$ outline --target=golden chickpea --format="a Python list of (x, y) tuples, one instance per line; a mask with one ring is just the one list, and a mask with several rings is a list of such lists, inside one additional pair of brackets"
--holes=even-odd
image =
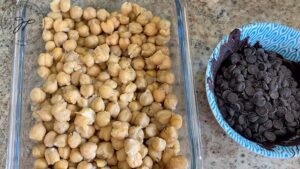
[(106, 85), (102, 85), (101, 87), (100, 85), (99, 92), (100, 96), (105, 99), (108, 99), (114, 95), (114, 91), (112, 87)]
[(72, 73), (71, 76), (71, 82), (72, 84), (77, 86), (78, 84), (79, 86), (80, 75), (81, 77), (81, 72), (80, 71), (76, 71)]
[(88, 25), (92, 34), (94, 35), (98, 35), (102, 32), (100, 24), (100, 21), (97, 19), (92, 19), (88, 21)]
[(188, 167), (188, 163), (187, 159), (183, 156), (174, 156), (176, 157), (172, 157), (169, 161), (166, 166), (166, 169), (187, 169)]
[(71, 149), (67, 146), (66, 147), (62, 147), (58, 148), (58, 151), (61, 158), (67, 160), (69, 158)]
[(155, 36), (157, 34), (158, 30), (156, 26), (156, 24), (151, 22), (151, 23), (146, 24), (144, 29), (144, 33), (148, 36)]
[(62, 19), (62, 14), (59, 12), (52, 12), (54, 11), (50, 12), (46, 15), (49, 17), (53, 19), (54, 20), (58, 19)]
[(137, 16), (137, 17), (136, 21), (142, 25), (144, 26), (151, 20), (153, 16), (151, 12), (152, 11), (146, 11), (144, 12)]
[(46, 93), (40, 88), (35, 88), (31, 90), (30, 95), (31, 102), (36, 104), (39, 103), (43, 102), (46, 98)]
[(130, 42), (129, 38), (120, 38), (119, 41), (119, 45), (122, 50), (126, 50), (128, 47), (130, 43)]
[(148, 138), (156, 136), (158, 134), (158, 130), (155, 124), (151, 123), (144, 129), (146, 130), (144, 130), (146, 138)]
[(63, 122), (55, 121), (54, 124), (53, 128), (55, 132), (60, 133), (58, 134), (63, 134), (64, 133), (68, 130), (69, 126), (70, 126), (68, 122)]
[(68, 161), (65, 160), (61, 160), (57, 162), (54, 164), (54, 169), (68, 169)]
[(143, 70), (143, 69), (145, 65), (144, 59), (140, 57), (136, 57), (138, 58), (134, 58), (132, 61), (132, 67), (136, 70)]
[(49, 52), (53, 50), (55, 48), (55, 44), (54, 41), (47, 41), (45, 45), (45, 50)]
[(52, 165), (59, 161), (60, 159), (59, 154), (56, 148), (47, 148), (45, 151), (45, 158), (48, 164), (48, 165)]
[(98, 136), (95, 135), (91, 137), (91, 139), (90, 137), (88, 141), (93, 143), (97, 143), (95, 144), (99, 143), (100, 139), (99, 140)]
[(45, 146), (48, 147), (53, 147), (54, 145), (55, 139), (57, 135), (57, 133), (53, 131), (48, 132), (45, 136), (44, 141)]
[(58, 45), (58, 47), (61, 46), (68, 38), (67, 34), (63, 32), (58, 32), (54, 34), (54, 41), (57, 47)]
[(93, 85), (89, 84), (85, 84), (80, 87), (80, 92), (83, 97), (87, 98), (93, 95), (94, 93), (94, 89)]
[(175, 142), (178, 138), (178, 134), (176, 128), (175, 128), (171, 126), (168, 126), (170, 127), (166, 127), (160, 134), (160, 137), (164, 139), (167, 143), (167, 145), (174, 143), (174, 140)]
[(89, 161), (94, 159), (96, 156), (97, 146), (98, 145), (92, 142), (87, 142), (83, 144), (80, 147), (80, 151), (84, 159)]
[(125, 122), (115, 121), (112, 123), (112, 127), (111, 136), (117, 139), (123, 139), (128, 136), (129, 123)]
[(44, 157), (45, 150), (46, 148), (44, 144), (37, 144), (37, 145), (33, 147), (32, 152), (33, 157), (36, 158), (40, 158)]
[(43, 22), (43, 28), (46, 29), (51, 29), (53, 25), (53, 21), (54, 22), (52, 18), (50, 17), (44, 17)]
[(119, 40), (119, 36), (118, 33), (112, 33), (112, 34), (106, 37), (106, 44), (111, 45), (117, 45)]
[(78, 31), (74, 30), (70, 30), (68, 33), (68, 38), (71, 40), (78, 40), (79, 36), (79, 35)]
[(91, 84), (92, 84), (92, 80), (90, 76), (86, 74), (81, 74), (80, 79), (79, 78), (80, 85)]
[(128, 24), (130, 20), (128, 16), (123, 15), (120, 15), (119, 14), (118, 19), (120, 23), (120, 24), (125, 25), (127, 25)]
[(140, 56), (141, 48), (141, 47), (136, 44), (130, 44), (128, 47), (128, 56), (129, 54), (130, 58), (134, 58)]
[(136, 85), (138, 89), (145, 89), (147, 85), (147, 83), (146, 79), (142, 78), (137, 78), (135, 82)]
[(171, 126), (175, 127), (176, 129), (180, 129), (182, 126), (182, 116), (178, 114), (173, 114), (169, 122)]
[(62, 48), (58, 47), (57, 47), (52, 50), (51, 55), (52, 55), (54, 60), (57, 61), (59, 61), (61, 59), (63, 52)]
[(143, 144), (141, 144), (141, 147), (139, 153), (141, 154), (142, 158), (145, 158), (148, 153), (148, 148)]
[(38, 141), (38, 142), (42, 141), (46, 133), (46, 129), (43, 124), (44, 123), (38, 122), (40, 123), (37, 123), (31, 128), (29, 133), (29, 137), (31, 140)]
[(71, 40), (67, 40), (63, 43), (63, 47), (66, 52), (69, 52), (75, 50), (75, 49), (77, 46), (77, 44), (75, 40), (73, 39), (69, 39)]
[(94, 169), (95, 168), (92, 163), (89, 163), (85, 161), (83, 161), (78, 164), (77, 169)]
[(142, 32), (143, 30), (143, 28), (141, 24), (136, 22), (133, 22), (129, 23), (129, 31), (133, 34), (138, 34)]
[(164, 139), (157, 137), (153, 137), (148, 140), (150, 148), (154, 150), (155, 151), (164, 151), (164, 150), (166, 147), (166, 141)]
[(96, 9), (92, 7), (86, 7), (88, 8), (84, 9), (83, 14), (83, 18), (86, 20), (90, 20), (91, 19), (96, 18)]
[(148, 117), (146, 113), (140, 113), (136, 116), (134, 124), (135, 123), (137, 125), (142, 127), (142, 128), (146, 127), (149, 123), (150, 122), (150, 118)]
[(87, 25), (83, 25), (79, 27), (78, 26), (77, 30), (79, 34), (79, 36), (84, 37), (88, 37), (90, 35), (89, 31), (89, 27)]
[(83, 13), (83, 11), (81, 7), (77, 6), (72, 6), (70, 10), (70, 15), (72, 19), (76, 20), (80, 19)]
[(112, 127), (111, 125), (108, 125), (104, 127), (101, 127), (99, 132), (98, 135), (99, 138), (105, 141), (110, 141), (111, 137), (111, 133)]
[(69, 74), (67, 74), (64, 72), (59, 72), (56, 77), (57, 81), (60, 87), (61, 86), (70, 85), (71, 78)]
[(119, 62), (120, 67), (123, 69), (131, 68), (130, 67), (131, 63), (131, 59), (130, 58), (126, 58), (122, 57)]
[(130, 111), (134, 112), (132, 111), (137, 111), (141, 110), (142, 107), (139, 102), (135, 101), (134, 101), (130, 103), (129, 104), (128, 106), (130, 110)]
[(53, 27), (56, 33), (57, 32), (68, 32), (69, 30), (68, 26), (68, 22), (67, 22), (64, 20), (60, 19), (56, 19), (53, 23)]
[(95, 160), (97, 167), (104, 167), (108, 164), (107, 163), (105, 160), (101, 159), (97, 159)]
[(124, 147), (125, 153), (129, 156), (133, 156), (137, 154), (140, 150), (141, 146), (139, 141), (135, 139), (129, 138), (130, 139), (126, 139), (124, 142)]
[(34, 166), (33, 164), (34, 168), (35, 169), (47, 169), (48, 167), (47, 161), (43, 158), (39, 158), (34, 161)]
[(60, 5), (59, 7), (60, 0), (53, 0), (50, 4), (50, 9), (54, 12), (60, 12)]
[(85, 46), (89, 48), (94, 49), (99, 43), (98, 37), (95, 35), (91, 35), (85, 38)]
[(172, 112), (169, 110), (160, 110), (160, 112), (159, 110), (155, 116), (156, 120), (158, 121), (162, 124), (167, 124), (169, 122), (172, 115)]
[(67, 139), (68, 145), (72, 148), (76, 148), (80, 145), (81, 141), (81, 136), (76, 132), (72, 132), (74, 133), (70, 133), (68, 137), (68, 141)]
[(104, 9), (99, 9), (96, 14), (98, 19), (103, 22), (104, 21), (110, 16), (109, 12), (108, 12)]
[(160, 88), (156, 89), (153, 91), (153, 96), (155, 101), (158, 102), (163, 102), (165, 99), (166, 94), (164, 90)]
[(48, 76), (49, 76), (51, 72), (50, 71), (47, 67), (43, 66), (41, 66), (37, 69), (37, 73), (42, 79), (46, 80)]
[[(111, 166), (116, 165), (117, 165), (118, 161), (115, 154), (111, 157), (112, 158), (107, 159), (107, 165)], [(105, 167), (108, 168), (110, 167)]]
[(65, 134), (62, 134), (58, 135), (55, 139), (54, 144), (56, 147), (60, 147), (61, 148), (66, 146), (67, 142), (67, 135)]
[(120, 106), (119, 106), (118, 102), (111, 102), (107, 104), (106, 107), (106, 111), (110, 113), (113, 118), (116, 118), (119, 114), (120, 110)]
[(78, 148), (74, 148), (76, 149), (71, 149), (70, 156), (70, 161), (74, 163), (78, 163), (82, 161), (83, 160), (83, 156), (81, 154)]
[(153, 164), (153, 162), (151, 158), (152, 157), (146, 156), (143, 160), (143, 165), (149, 168), (152, 168)]
[(118, 63), (109, 63), (107, 69), (107, 70), (110, 75), (110, 76), (114, 77), (118, 76), (121, 69), (121, 68)]
[(39, 66), (43, 66), (50, 67), (53, 65), (53, 56), (48, 53), (41, 53), (38, 58), (38, 62)]
[(120, 82), (124, 84), (126, 84), (135, 80), (136, 76), (136, 74), (134, 70), (135, 69), (129, 68), (121, 70), (120, 69), (119, 78)]
[(112, 34), (112, 33), (114, 30), (114, 24), (112, 20), (108, 19), (107, 21), (103, 22), (101, 22), (101, 28), (103, 31), (104, 32), (108, 34)]
[(142, 45), (142, 48), (141, 55), (145, 57), (149, 57), (149, 56), (153, 55), (156, 50), (156, 48), (154, 44), (152, 43), (146, 43)]
[(126, 160), (128, 164), (131, 168), (136, 168), (142, 165), (143, 161), (142, 160), (142, 156), (138, 153), (132, 156), (127, 156)]
[(60, 7), (60, 10), (63, 12), (68, 12), (70, 10), (71, 6), (71, 0), (60, 0), (60, 5), (59, 3)]
[(149, 149), (148, 154), (152, 159), (153, 161), (158, 162), (161, 160), (162, 156), (162, 151), (156, 151), (150, 148), (149, 147), (148, 151)]
[(101, 45), (94, 49), (94, 57), (95, 63), (101, 63), (105, 62), (109, 59), (109, 55), (110, 49), (108, 45), (106, 44), (102, 44), (104, 45)]
[(121, 7), (121, 13), (124, 15), (128, 15), (132, 10), (132, 4), (128, 2), (124, 2)]
[(142, 37), (140, 34), (136, 34), (132, 36), (131, 35), (130, 40), (132, 44), (137, 44), (135, 45), (141, 46), (143, 44), (142, 40), (141, 36)]
[(153, 97), (149, 89), (148, 89), (146, 90), (145, 91), (145, 92), (141, 94), (139, 98), (139, 102), (140, 102), (142, 106), (146, 106), (150, 105), (153, 101)]
[(53, 33), (49, 30), (44, 30), (42, 34), (42, 37), (45, 42), (53, 40)]
[(171, 110), (175, 110), (178, 102), (177, 96), (174, 94), (171, 93), (167, 95), (164, 101), (164, 107)]
[(158, 82), (170, 84), (173, 84), (175, 81), (175, 76), (172, 72), (166, 71), (158, 71), (157, 74), (157, 78)]
[(107, 159), (112, 158), (114, 154), (114, 150), (111, 143), (109, 142), (100, 142), (102, 143), (98, 144), (97, 153), (97, 157), (100, 158)]
[(101, 97), (96, 97), (96, 98), (92, 100), (91, 105), (90, 105), (92, 109), (96, 112), (102, 111), (106, 108), (105, 107), (104, 103)]
[(131, 116), (131, 114), (130, 110), (127, 108), (124, 109), (119, 113), (118, 118), (119, 121), (128, 122), (130, 122), (132, 114)]
[(92, 77), (96, 77), (100, 74), (100, 70), (101, 71), (99, 66), (97, 65), (93, 65), (89, 67), (88, 66), (87, 73), (88, 75)]
[(103, 127), (109, 124), (110, 122), (110, 120), (111, 116), (109, 112), (105, 111), (100, 111), (102, 112), (98, 112), (96, 116), (96, 123), (99, 127)]

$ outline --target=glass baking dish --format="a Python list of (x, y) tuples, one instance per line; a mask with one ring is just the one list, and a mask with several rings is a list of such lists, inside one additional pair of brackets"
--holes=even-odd
[[(34, 87), (42, 84), (42, 80), (36, 75), (37, 61), (37, 56), (44, 51), (44, 43), (41, 38), (42, 32), (41, 24), (43, 15), (46, 15), (50, 9), (48, 5), (50, 1), (30, 0), (25, 2), (21, 1), (17, 3), (20, 8), (16, 8), (16, 16), (23, 20), (16, 20), (16, 25), (23, 24), (19, 22), (35, 19), (33, 24), (22, 27), (15, 35), (15, 39), (13, 67), (13, 76), (11, 92), (11, 98), (9, 124), (9, 130), (7, 152), (6, 169), (26, 169), (33, 168), (33, 159), (31, 155), (31, 149), (34, 143), (30, 141), (28, 135), (30, 127), (33, 125), (34, 120), (31, 114), (31, 109), (29, 101), (29, 92)], [(190, 58), (187, 22), (186, 21), (186, 5), (184, 1), (180, 0), (149, 0), (131, 1), (137, 3), (153, 12), (153, 14), (170, 20), (172, 24), (171, 33), (171, 39), (169, 44), (173, 65), (173, 71), (176, 76), (176, 83), (174, 90), (180, 100), (176, 112), (182, 115), (184, 119), (184, 123), (182, 128), (179, 133), (179, 138), (181, 145), (181, 154), (187, 157), (189, 161), (189, 168), (194, 169), (201, 169), (202, 165), (203, 155), (201, 147), (201, 135), (200, 126), (198, 118), (194, 90), (193, 76)], [(110, 11), (119, 9), (121, 5), (124, 1), (120, 0), (73, 0), (71, 5), (78, 5), (83, 7), (92, 6), (96, 8), (104, 8)]]

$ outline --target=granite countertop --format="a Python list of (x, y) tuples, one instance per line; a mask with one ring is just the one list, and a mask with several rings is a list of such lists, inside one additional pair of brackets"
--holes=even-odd
[[(213, 49), (224, 34), (228, 34), (232, 30), (244, 24), (261, 21), (282, 23), (300, 30), (300, 17), (297, 16), (300, 10), (300, 4), (298, 0), (233, 0), (188, 0), (189, 4), (188, 17), (190, 25), (190, 32), (193, 66), (198, 103), (201, 124), (204, 153), (204, 168), (209, 169), (296, 169), (300, 168), (300, 160), (296, 158), (286, 160), (278, 159), (269, 159), (253, 153), (240, 146), (225, 134), (214, 118), (209, 108), (206, 98), (204, 86), (204, 77), (206, 69), (206, 64)], [(10, 82), (11, 78), (12, 52), (11, 44), (12, 37), (0, 31), (0, 78), (1, 81), (0, 86), (0, 169), (5, 168), (5, 153), (8, 131), (8, 119)]]

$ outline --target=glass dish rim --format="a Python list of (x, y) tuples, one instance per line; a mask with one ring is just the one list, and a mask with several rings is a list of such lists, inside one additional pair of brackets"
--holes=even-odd
[[(188, 131), (191, 156), (190, 169), (203, 169), (203, 154), (201, 136), (200, 122), (198, 116), (194, 86), (192, 66), (191, 62), (189, 44), (186, 9), (186, 0), (174, 0), (175, 6), (178, 31), (179, 47), (179, 55), (181, 63), (181, 69), (183, 77), (183, 87), (185, 99), (185, 107), (187, 115), (187, 123)], [(14, 43), (13, 66), (11, 88), (11, 96), (9, 114), (9, 118), (8, 139), (6, 151), (6, 169), (19, 169), (20, 155), (19, 153), (21, 145), (20, 141), (21, 129), (22, 98), (23, 76), (23, 72), (25, 49), (25, 45), (21, 43), (25, 41), (26, 27), (15, 34), (15, 42), (22, 42), (20, 43)], [(16, 14), (25, 20), (26, 16), (26, 8), (20, 8)], [(17, 4), (21, 0), (17, 0)]]

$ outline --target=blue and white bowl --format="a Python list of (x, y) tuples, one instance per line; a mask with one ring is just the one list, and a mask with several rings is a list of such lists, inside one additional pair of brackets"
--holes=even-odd
[[(285, 59), (298, 62), (300, 61), (300, 32), (292, 28), (275, 23), (255, 23), (247, 25), (240, 28), (241, 34), (241, 40), (249, 36), (249, 43), (253, 46), (258, 40), (263, 47), (263, 48), (267, 50), (276, 52), (282, 55)], [(214, 115), (216, 119), (220, 125), (231, 138), (244, 147), (256, 153), (267, 157), (274, 158), (288, 158), (300, 156), (300, 146), (277, 146), (271, 150), (266, 149), (254, 142), (249, 140), (242, 136), (233, 129), (224, 119), (219, 109), (217, 103), (215, 95), (214, 97), (213, 86), (215, 77), (216, 67), (212, 64), (217, 61), (221, 62), (219, 55), (221, 45), (228, 41), (228, 36), (225, 36), (218, 44), (214, 50), (209, 60), (206, 73), (206, 91), (208, 99), (209, 104)]]

